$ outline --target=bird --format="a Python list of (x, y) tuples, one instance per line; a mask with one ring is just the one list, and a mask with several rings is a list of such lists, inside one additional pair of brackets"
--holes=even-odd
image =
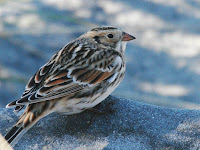
[(113, 92), (123, 79), (126, 68), (125, 51), (127, 42), (136, 39), (135, 37), (127, 33), (116, 27), (110, 26), (103, 26), (101, 27), (95, 27), (67, 44), (60, 50), (44, 65), (31, 77), (25, 88), (24, 92), (20, 98), (8, 104), (6, 108), (14, 107), (14, 112), (18, 112), (26, 107), (22, 115), (5, 136), (7, 142), (14, 146), (23, 135), (38, 121), (42, 118), (54, 112), (60, 112), (68, 115), (80, 113), (95, 106), (100, 103), (105, 99)]

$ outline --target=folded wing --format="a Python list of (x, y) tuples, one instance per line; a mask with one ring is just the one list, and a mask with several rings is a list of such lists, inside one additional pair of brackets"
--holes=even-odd
[[(27, 85), (24, 93), (21, 98), (8, 104), (7, 107), (15, 107), (15, 110), (19, 111), (27, 104), (40, 102), (43, 101), (55, 99), (74, 94), (83, 90), (89, 90), (93, 86), (95, 86), (103, 81), (105, 81), (111, 77), (116, 73), (116, 69), (121, 65), (118, 60), (120, 57), (119, 53), (113, 50), (105, 51), (93, 51), (88, 49), (83, 46), (82, 47), (74, 46), (74, 50), (72, 50), (73, 45), (70, 46), (70, 52), (74, 52), (72, 59), (68, 59), (63, 65), (57, 63), (60, 61), (62, 61), (60, 57), (63, 53), (69, 53), (68, 49), (62, 49), (54, 59), (52, 58), (47, 64), (40, 68), (38, 72), (32, 77)], [(74, 65), (70, 65), (73, 61)]]

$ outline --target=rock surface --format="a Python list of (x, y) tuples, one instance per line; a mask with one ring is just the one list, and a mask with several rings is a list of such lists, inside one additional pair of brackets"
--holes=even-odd
[[(140, 150), (168, 149), (172, 150), (179, 149), (200, 149), (200, 111), (196, 110), (176, 109), (167, 108), (150, 105), (121, 98), (110, 96), (99, 107), (104, 108), (111, 102), (115, 102), (111, 108), (115, 112), (98, 115), (89, 126), (88, 123), (95, 114), (94, 112), (87, 111), (78, 115), (64, 116), (64, 115), (55, 113), (46, 117), (41, 120), (25, 134), (15, 147), (15, 150), (36, 149), (56, 149), (63, 150), (67, 149), (90, 150), (112, 149)], [(0, 109), (0, 133), (4, 135), (7, 132), (17, 119), (17, 116), (12, 111), (12, 109)]]

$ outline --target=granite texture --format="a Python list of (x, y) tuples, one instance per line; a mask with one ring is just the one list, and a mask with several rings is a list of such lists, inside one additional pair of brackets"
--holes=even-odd
[[(67, 149), (71, 150), (75, 149), (82, 150), (102, 150), (100, 149), (109, 150), (167, 150), (193, 150), (200, 149), (200, 111), (196, 110), (179, 109), (175, 109), (160, 107), (113, 96), (109, 96), (100, 106), (100, 108), (105, 108), (110, 103), (114, 101), (114, 105), (109, 108), (114, 111), (109, 113), (98, 115), (93, 112), (87, 111), (80, 114), (68, 116), (61, 114), (55, 113), (48, 116), (39, 121), (36, 125), (27, 132), (15, 146), (15, 150), (24, 150), (31, 149), (29, 150), (42, 149)], [(0, 109), (0, 133), (4, 135), (17, 119), (16, 115), (12, 111), (12, 109)], [(96, 116), (90, 124), (88, 122), (95, 116)]]

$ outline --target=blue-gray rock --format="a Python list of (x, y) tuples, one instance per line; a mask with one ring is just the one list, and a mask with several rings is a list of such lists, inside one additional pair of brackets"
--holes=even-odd
[[(172, 150), (179, 149), (200, 149), (200, 111), (196, 110), (173, 109), (155, 106), (129, 100), (112, 96), (111, 96), (104, 101), (100, 105), (101, 108), (105, 108), (110, 103), (114, 101), (115, 102), (110, 109), (115, 111), (105, 114), (97, 115), (89, 125), (88, 122), (95, 116), (94, 112), (87, 111), (80, 114), (68, 116), (56, 113), (50, 115), (42, 119), (23, 136), (19, 142), (15, 146), (15, 150), (36, 149), (57, 149), (62, 150), (69, 149), (83, 149), (88, 150), (92, 149), (99, 150), (103, 149), (105, 150), (109, 149), (122, 150), (141, 150), (168, 149)], [(0, 131), (4, 136), (17, 119), (16, 115), (12, 111), (11, 109), (0, 109)]]

